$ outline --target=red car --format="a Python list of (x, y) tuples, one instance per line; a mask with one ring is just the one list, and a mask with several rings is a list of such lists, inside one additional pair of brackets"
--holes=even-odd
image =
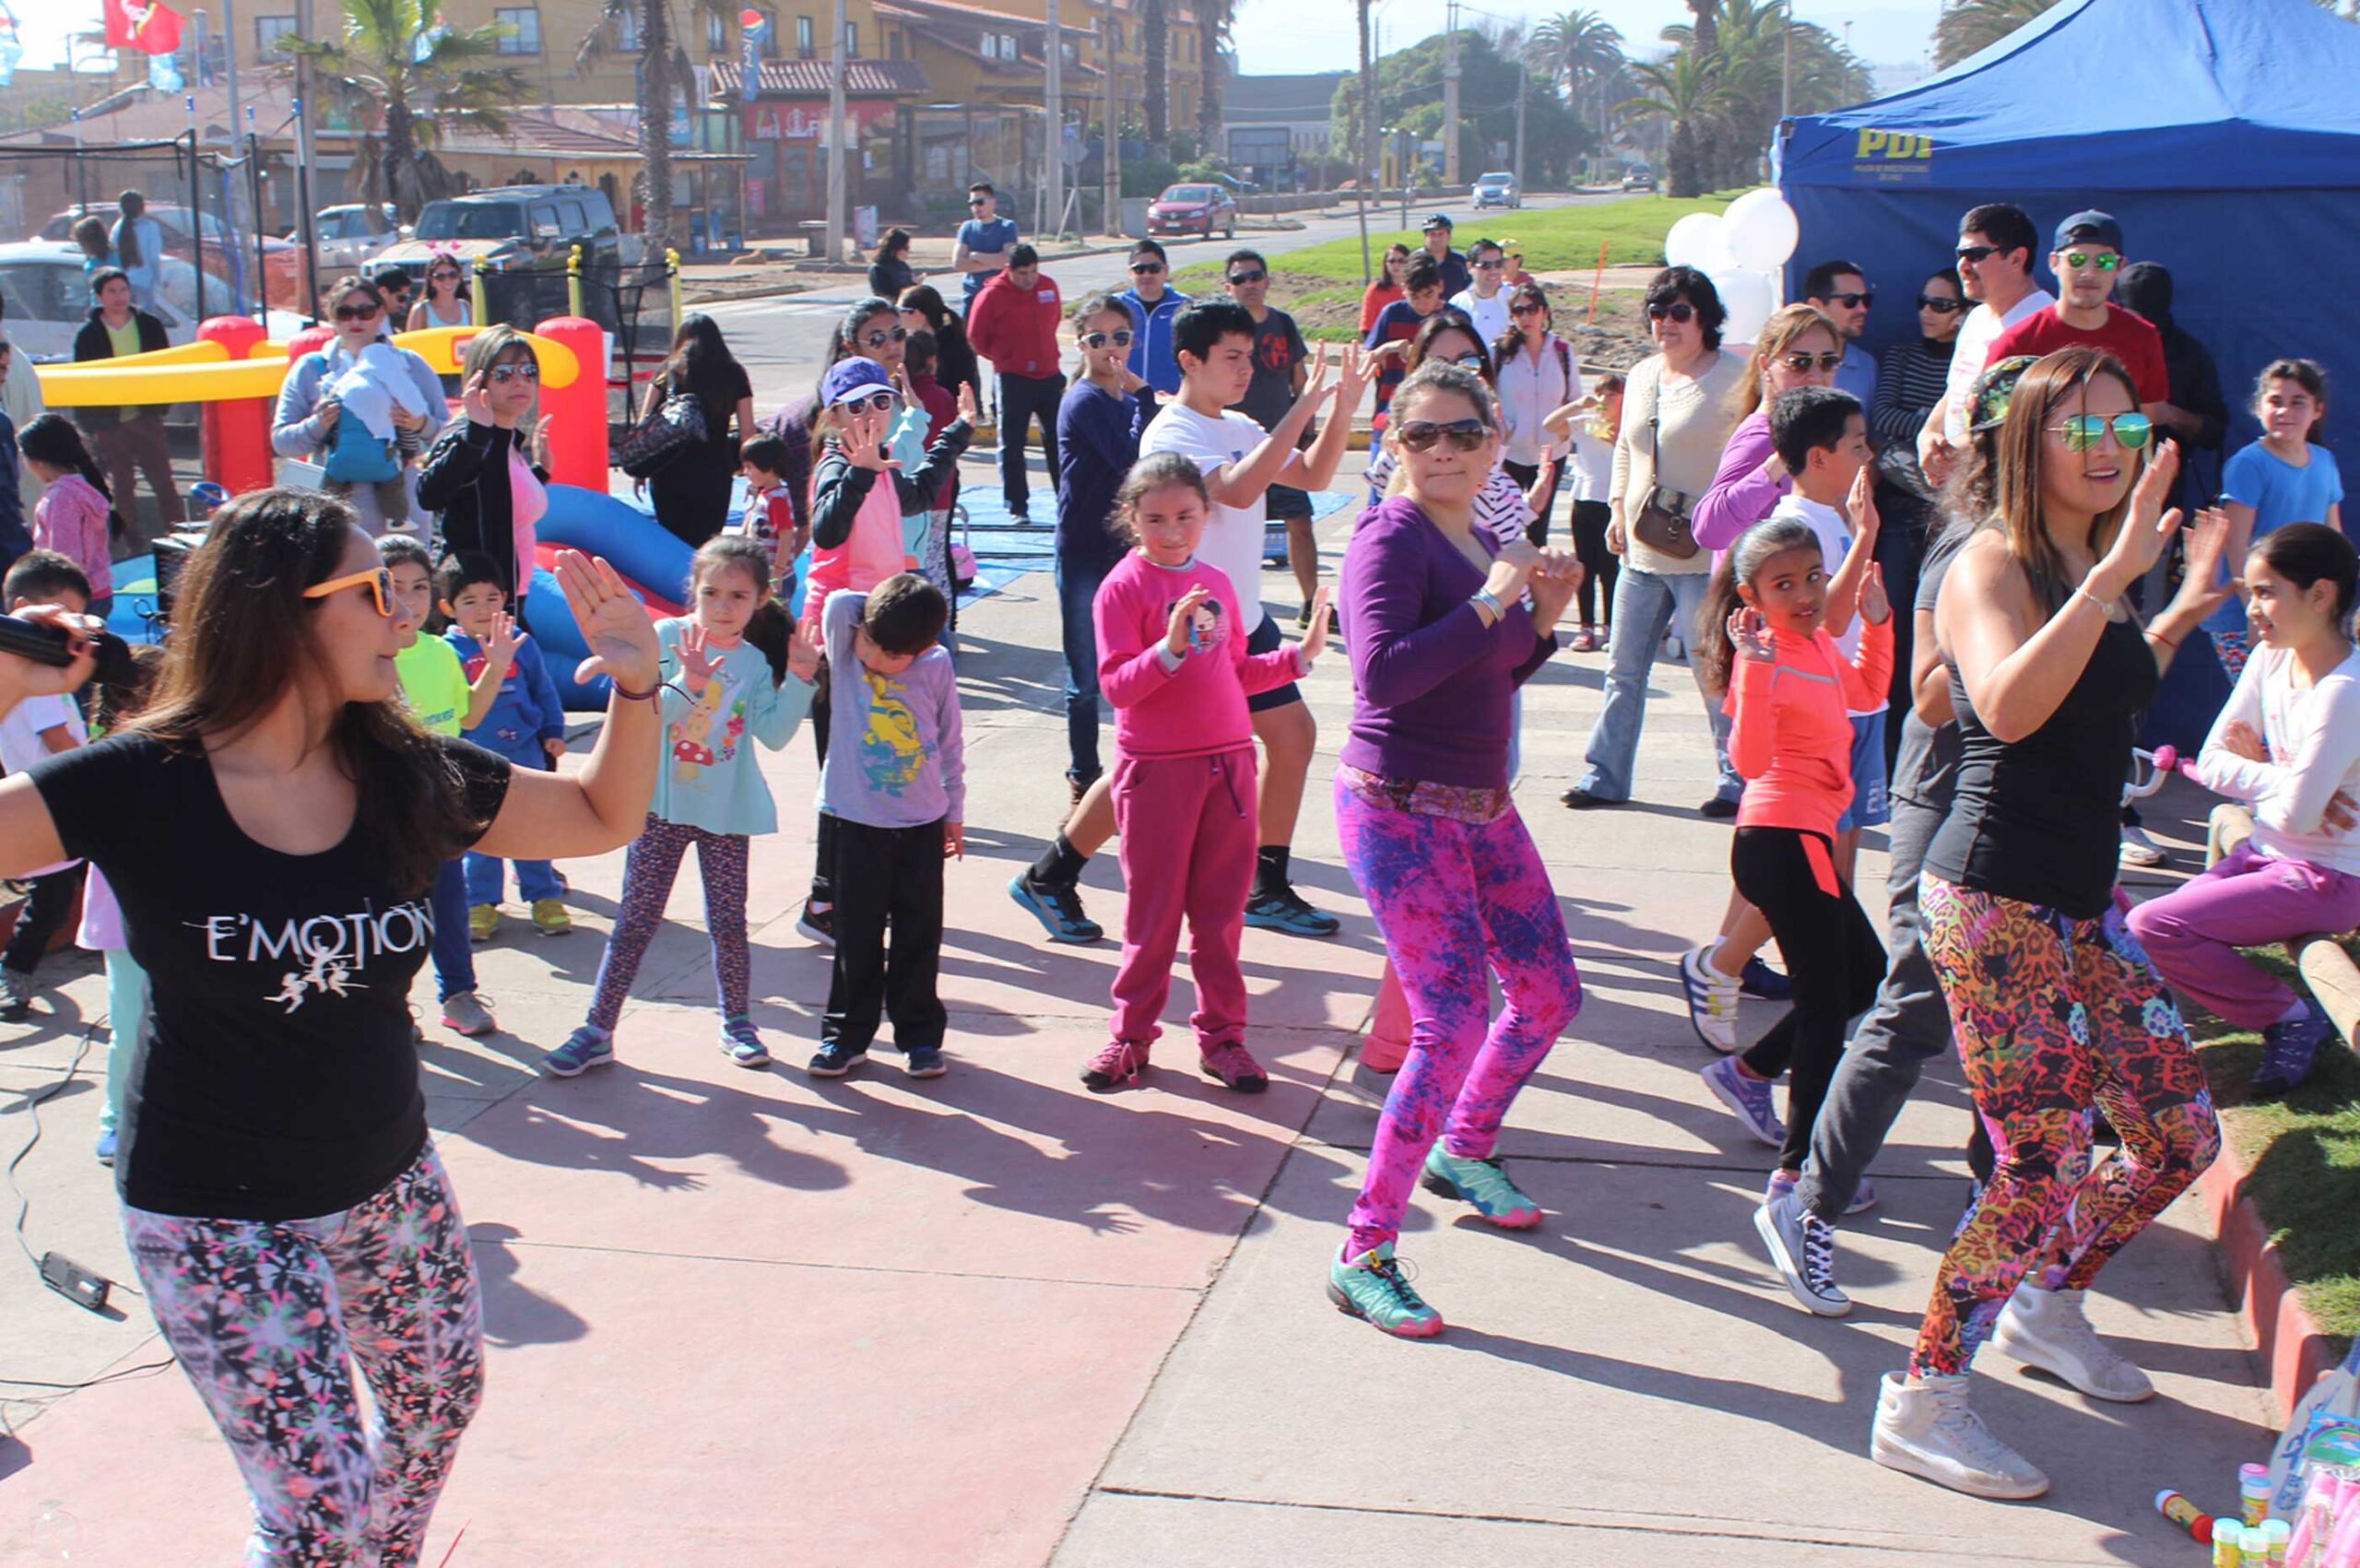
[(1176, 184), (1167, 188), (1148, 208), (1148, 231), (1150, 237), (1192, 234), (1210, 241), (1217, 228), (1224, 230), (1224, 238), (1234, 239), (1238, 208), (1230, 191), (1217, 183)]

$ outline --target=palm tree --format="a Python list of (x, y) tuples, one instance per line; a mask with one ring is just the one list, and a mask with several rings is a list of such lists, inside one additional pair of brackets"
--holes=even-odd
[(1623, 35), (1594, 10), (1573, 9), (1543, 20), (1534, 33), (1530, 47), (1530, 62), (1547, 77), (1563, 80), (1568, 104), (1577, 121), (1596, 117), (1584, 113), (1585, 88), (1591, 102), (1602, 105), (1610, 82), (1623, 66)]
[(1618, 105), (1618, 112), (1628, 118), (1663, 118), (1671, 124), (1669, 195), (1676, 197), (1701, 195), (1702, 156), (1714, 122), (1725, 103), (1718, 58), (1687, 47), (1665, 61), (1632, 64), (1628, 71), (1646, 94)]
[[(687, 55), (674, 40), (672, 19), (666, 0), (604, 0), (599, 18), (577, 46), (577, 67), (589, 65), (610, 51), (630, 53), (620, 46), (635, 41), (637, 53), (639, 143), (644, 168), (644, 232), (650, 259), (658, 259), (673, 242), (673, 183), (670, 137), (677, 92), (683, 95), (693, 89), (694, 75)], [(732, 13), (718, 0), (692, 0), (688, 11), (692, 20), (705, 11), (726, 18)]]
[(1146, 138), (1150, 160), (1162, 160), (1167, 154), (1169, 131), (1168, 71), (1169, 29), (1168, 0), (1142, 0)]
[(1226, 80), (1223, 53), (1230, 44), (1235, 0), (1196, 0), (1198, 31), (1198, 57), (1200, 75), (1198, 122), (1198, 156), (1210, 159), (1227, 150), (1218, 146), (1222, 124)]
[(1950, 0), (1940, 16), (1935, 32), (1934, 65), (1945, 68), (2000, 41), (2049, 8), (2056, 0)]
[[(430, 0), (343, 0), (341, 37), (313, 41), (281, 35), (278, 47), (288, 55), (308, 59), (321, 85), (358, 126), (375, 120), (383, 136), (360, 141), (361, 183), (366, 200), (392, 200), (405, 223), (415, 219), (424, 202), (445, 190), (450, 181), (431, 150), (445, 131), (465, 128), (504, 133), (507, 107), (524, 100), (528, 87), (516, 67), (478, 65), (497, 58), (501, 40), (512, 29), (501, 25), (459, 31), (442, 25)], [(278, 71), (292, 74), (292, 58), (278, 63)]]
[(1692, 14), (1693, 33), (1697, 46), (1703, 54), (1708, 57), (1719, 53), (1718, 17), (1721, 0), (1685, 0)]

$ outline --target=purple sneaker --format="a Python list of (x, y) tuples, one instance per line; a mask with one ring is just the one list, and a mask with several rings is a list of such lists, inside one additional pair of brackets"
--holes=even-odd
[(2264, 1057), (2249, 1080), (2249, 1091), (2255, 1095), (2283, 1093), (2298, 1086), (2310, 1074), (2319, 1049), (2335, 1032), (2334, 1025), (2315, 1004), (2310, 1004), (2308, 1013), (2302, 1019), (2272, 1024), (2263, 1030)]
[(1740, 1071), (1738, 1058), (1731, 1056), (1711, 1063), (1700, 1075), (1713, 1093), (1737, 1116), (1750, 1133), (1765, 1145), (1783, 1147), (1787, 1131), (1776, 1113), (1772, 1086), (1769, 1081), (1753, 1079)]

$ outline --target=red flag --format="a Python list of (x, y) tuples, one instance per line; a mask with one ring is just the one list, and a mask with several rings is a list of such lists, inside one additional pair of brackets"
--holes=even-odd
[(110, 48), (135, 49), (152, 55), (175, 53), (180, 46), (185, 18), (159, 2), (142, 5), (139, 0), (106, 0), (106, 42)]

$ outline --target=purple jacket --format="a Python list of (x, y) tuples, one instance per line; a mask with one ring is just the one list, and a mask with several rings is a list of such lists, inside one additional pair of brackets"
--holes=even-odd
[[(1340, 619), (1348, 636), (1355, 687), (1353, 712), (1341, 761), (1379, 776), (1470, 787), (1505, 787), (1512, 722), (1511, 694), (1555, 652), (1555, 641), (1535, 637), (1528, 612), (1518, 602), (1488, 629), (1470, 601), (1486, 578), (1407, 497), (1395, 497), (1365, 513), (1348, 543), (1341, 575)], [(1480, 527), (1474, 536), (1490, 555), (1500, 547)]]
[(1766, 406), (1749, 416), (1735, 428), (1726, 445), (1711, 487), (1693, 507), (1692, 520), (1694, 537), (1700, 546), (1718, 552), (1728, 550), (1746, 530), (1768, 517), (1779, 500), (1791, 489), (1790, 480), (1771, 481), (1758, 471), (1774, 451)]

